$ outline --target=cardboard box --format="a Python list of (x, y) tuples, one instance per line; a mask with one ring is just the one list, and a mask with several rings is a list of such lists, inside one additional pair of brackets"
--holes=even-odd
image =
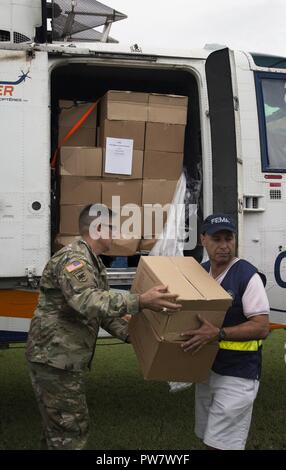
[(80, 176), (101, 176), (102, 172), (102, 149), (93, 147), (61, 147), (61, 156), (60, 173), (61, 175)]
[[(77, 205), (65, 205), (61, 204), (60, 209), (60, 230), (61, 234), (72, 235), (79, 235), (79, 230), (78, 221), (81, 210), (85, 207), (85, 204)], [(62, 240), (68, 241), (63, 238)]]
[(123, 207), (113, 209), (115, 214), (112, 219), (112, 223), (115, 228), (115, 232), (119, 234), (123, 239), (127, 239), (131, 237), (135, 238), (140, 240), (142, 236), (143, 230), (143, 213), (142, 208), (134, 204), (127, 204)]
[(119, 207), (128, 204), (135, 204), (141, 207), (142, 187), (142, 181), (140, 180), (113, 181), (108, 181), (104, 180), (106, 181), (102, 181), (102, 203), (111, 208), (112, 208), (112, 196), (119, 196), (120, 200)]
[(148, 122), (146, 124), (145, 150), (151, 150), (169, 152), (180, 153), (184, 153), (184, 145), (185, 125), (169, 124)]
[(101, 203), (101, 180), (94, 178), (89, 177), (71, 176), (61, 176), (61, 190), (60, 203), (63, 204), (84, 204), (84, 205), (96, 203)]
[(143, 180), (142, 203), (142, 207), (145, 204), (159, 204), (164, 205), (172, 202), (177, 183), (177, 181), (161, 180)]
[(96, 128), (89, 128), (79, 127), (71, 137), (67, 141), (63, 143), (64, 137), (68, 134), (72, 127), (61, 126), (59, 127), (58, 144), (60, 146), (86, 146), (91, 147), (95, 146), (96, 140)]
[(101, 121), (100, 127), (99, 146), (105, 148), (106, 144), (106, 138), (109, 137), (124, 139), (133, 139), (133, 150), (144, 150), (145, 128), (145, 122), (135, 121), (129, 121), (125, 120), (119, 121), (105, 119)]
[[(67, 100), (59, 100), (60, 115), (59, 116), (59, 125), (71, 129), (84, 115), (91, 107), (94, 103), (90, 102), (86, 103)], [(95, 129), (97, 124), (97, 107), (89, 114), (89, 115), (81, 125), (80, 128), (91, 128)]]
[(109, 90), (100, 101), (100, 113), (101, 119), (138, 121), (147, 121), (148, 109), (148, 93)]
[(183, 306), (181, 311), (169, 314), (144, 310), (144, 314), (133, 317), (130, 323), (130, 331), (132, 344), (141, 365), (144, 376), (147, 379), (189, 381), (194, 382), (201, 382), (207, 379), (212, 364), (218, 350), (218, 345), (214, 343), (207, 345), (196, 355), (185, 353), (181, 350), (182, 339), (179, 335), (185, 330), (198, 328), (200, 324), (197, 315), (199, 314), (218, 327), (222, 325), (226, 312), (232, 302), (232, 298), (197, 262), (194, 258), (186, 257), (161, 257), (141, 257), (136, 276), (131, 291), (139, 294), (156, 285), (168, 285), (170, 291), (179, 295), (178, 302)]
[(127, 175), (110, 173), (106, 173), (105, 170), (105, 151), (103, 151), (103, 167), (102, 176), (105, 178), (110, 178), (131, 179), (140, 179), (142, 178), (143, 170), (143, 151), (141, 150), (133, 150), (132, 165), (132, 171), (131, 175)]
[(156, 243), (158, 241), (154, 238), (150, 239), (143, 239), (140, 241), (139, 250), (140, 251), (145, 251), (150, 252)]
[(135, 351), (144, 379), (148, 380), (169, 381), (181, 381), (186, 382), (201, 383), (207, 380), (212, 365), (218, 349), (217, 345), (213, 344), (203, 348), (194, 356), (184, 352), (181, 347), (181, 342), (178, 335), (174, 335), (166, 337), (160, 336), (152, 326), (146, 317), (143, 312), (132, 318), (129, 324), (129, 332), (131, 337), (132, 345)]
[(140, 239), (133, 239), (129, 240), (119, 239), (115, 239), (117, 240), (113, 240), (111, 248), (109, 251), (104, 253), (105, 255), (110, 256), (131, 256), (135, 255), (138, 250), (140, 241)]
[(163, 207), (157, 207), (151, 204), (145, 204), (142, 207), (142, 220), (143, 224), (142, 237), (146, 239), (155, 238), (157, 239), (163, 231), (165, 223), (166, 223), (168, 214), (168, 210), (163, 210)]
[(184, 96), (174, 95), (154, 94), (150, 94), (148, 104), (148, 121), (153, 122), (157, 122), (175, 124), (181, 124), (185, 125), (187, 121), (187, 115), (188, 97)]
[(158, 179), (175, 180), (179, 178), (183, 170), (183, 153), (176, 153), (156, 151), (145, 150), (144, 155), (144, 164), (143, 177), (147, 179)]
[[(143, 231), (143, 208), (138, 205), (134, 203), (128, 203), (121, 207), (114, 207), (115, 216), (112, 220), (116, 226), (125, 224), (126, 226), (130, 223), (134, 223), (138, 228), (137, 232), (140, 234), (140, 238)], [(139, 179), (138, 182), (142, 182)]]

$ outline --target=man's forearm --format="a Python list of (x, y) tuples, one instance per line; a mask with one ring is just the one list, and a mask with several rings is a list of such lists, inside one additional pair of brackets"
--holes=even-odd
[(122, 318), (108, 318), (108, 317), (103, 319), (100, 326), (106, 331), (113, 336), (123, 341), (127, 340), (129, 335), (128, 330), (128, 322), (126, 321)]
[(269, 326), (268, 317), (269, 316), (265, 315), (265, 321), (259, 322), (250, 319), (246, 322), (239, 325), (224, 328), (226, 335), (226, 340), (231, 341), (247, 341), (252, 340), (265, 339), (269, 332)]
[(68, 299), (69, 305), (81, 314), (82, 314), (84, 318), (91, 318), (98, 317), (100, 320), (104, 317), (121, 317), (127, 313), (133, 315), (137, 314), (139, 311), (139, 297), (137, 294), (123, 293), (123, 294), (111, 291), (90, 288)]

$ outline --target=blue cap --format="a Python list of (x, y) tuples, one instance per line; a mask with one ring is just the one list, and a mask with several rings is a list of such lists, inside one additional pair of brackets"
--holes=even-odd
[(212, 214), (207, 217), (206, 218), (203, 222), (201, 229), (201, 233), (203, 234), (205, 233), (211, 235), (219, 231), (227, 230), (235, 233), (236, 231), (236, 226), (234, 220), (229, 215), (221, 213), (216, 213), (218, 214)]

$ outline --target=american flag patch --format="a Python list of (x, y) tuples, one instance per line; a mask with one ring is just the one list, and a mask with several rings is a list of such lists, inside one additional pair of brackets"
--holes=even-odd
[(82, 261), (76, 260), (78, 261), (75, 261), (69, 265), (64, 268), (69, 272), (72, 272), (84, 266), (84, 263)]

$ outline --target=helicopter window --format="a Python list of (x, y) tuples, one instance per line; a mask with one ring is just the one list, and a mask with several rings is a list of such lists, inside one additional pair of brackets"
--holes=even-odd
[(282, 74), (275, 74), (259, 73), (256, 77), (256, 85), (258, 104), (260, 131), (261, 150), (262, 156), (262, 165), (264, 171), (286, 171), (286, 75)]

